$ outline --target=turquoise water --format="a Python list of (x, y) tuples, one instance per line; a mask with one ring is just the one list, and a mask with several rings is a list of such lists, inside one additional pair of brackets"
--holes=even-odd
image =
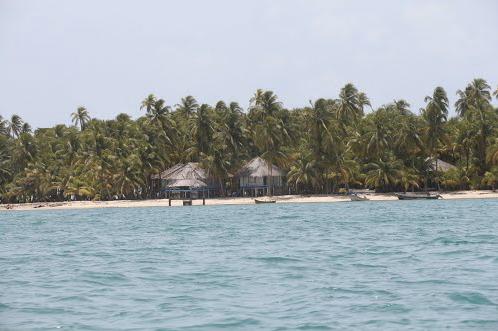
[(13, 330), (285, 330), (371, 329), (378, 330), (498, 329), (498, 200), (443, 201), (406, 201), (312, 204), (285, 204), (267, 205), (75, 210), (68, 211), (0, 212), (0, 329)]

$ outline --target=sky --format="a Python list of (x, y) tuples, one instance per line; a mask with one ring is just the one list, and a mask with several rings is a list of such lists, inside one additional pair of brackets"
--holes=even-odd
[(15, 112), (34, 127), (46, 127), (71, 121), (70, 115), (79, 106), (85, 106), (92, 117), (110, 119), (123, 112), (135, 118), (141, 115), (140, 103), (150, 92), (165, 100), (168, 105), (176, 105), (183, 96), (192, 95), (201, 103), (215, 104), (218, 100), (237, 101), (245, 108), (257, 88), (273, 90), (287, 108), (304, 106), (320, 97), (335, 98), (346, 83), (351, 82), (368, 95), (374, 108), (398, 99), (406, 99), (416, 113), (436, 86), (443, 86), (454, 104), (456, 90), (462, 89), (475, 77), (485, 78), (495, 90), (498, 84), (498, 0), (453, 0), (355, 1), (323, 0), (181, 0), (102, 1), (98, 0), (0, 0), (0, 115), (7, 119)]

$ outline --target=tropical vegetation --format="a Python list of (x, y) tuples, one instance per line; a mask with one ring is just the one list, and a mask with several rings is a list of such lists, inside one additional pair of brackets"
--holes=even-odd
[[(139, 105), (144, 115), (134, 120), (126, 114), (120, 114), (110, 121), (92, 118), (86, 107), (79, 107), (71, 114), (72, 126), (62, 124), (49, 128), (34, 129), (18, 115), (0, 119), (0, 196), (2, 202), (58, 201), (72, 199), (143, 199), (155, 196), (154, 175), (179, 162), (198, 161), (223, 186), (222, 195), (230, 190), (230, 177), (245, 161), (259, 155), (270, 165), (276, 165), (286, 170), (288, 188), (291, 193), (329, 193), (351, 188), (370, 188), (380, 191), (422, 190), (428, 188), (451, 189), (494, 189), (498, 184), (498, 111), (492, 102), (498, 95), (484, 79), (475, 79), (456, 93), (455, 116), (450, 117), (450, 102), (444, 87), (436, 87), (425, 99), (425, 107), (415, 112), (405, 100), (397, 100), (372, 110), (369, 98), (352, 84), (346, 84), (335, 97), (318, 99), (301, 108), (287, 109), (274, 92), (257, 89), (246, 111), (237, 103), (220, 101), (213, 105), (201, 104), (192, 96), (184, 97), (177, 105), (170, 105), (164, 100), (150, 93)], [(445, 171), (438, 169), (438, 159), (453, 164), (455, 168)]]

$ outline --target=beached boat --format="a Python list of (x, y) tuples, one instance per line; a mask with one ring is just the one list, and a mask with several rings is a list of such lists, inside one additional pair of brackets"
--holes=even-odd
[(442, 196), (438, 194), (433, 194), (425, 193), (427, 194), (421, 193), (423, 194), (413, 193), (406, 193), (402, 194), (395, 194), (398, 199), (401, 200), (429, 200), (442, 198)]
[(276, 203), (276, 200), (271, 198), (261, 198), (257, 199), (254, 199), (255, 203), (257, 204), (272, 203)]
[(365, 196), (362, 196), (355, 193), (354, 193), (349, 196), (351, 201), (366, 201), (370, 200)]

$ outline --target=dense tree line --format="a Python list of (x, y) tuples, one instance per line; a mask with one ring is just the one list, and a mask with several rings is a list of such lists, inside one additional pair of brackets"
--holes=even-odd
[[(225, 188), (229, 182), (227, 178), (249, 159), (259, 155), (267, 161), (288, 170), (287, 181), (292, 192), (328, 193), (351, 187), (370, 187), (379, 191), (416, 190), (430, 186), (445, 189), (493, 188), (498, 182), (498, 111), (492, 104), (493, 93), (486, 80), (476, 78), (465, 89), (457, 91), (456, 117), (448, 118), (449, 103), (446, 91), (439, 86), (425, 99), (425, 105), (416, 115), (405, 100), (396, 100), (373, 111), (368, 96), (349, 83), (341, 89), (337, 98), (312, 100), (306, 108), (286, 109), (273, 91), (258, 90), (251, 99), (249, 108), (246, 112), (235, 102), (227, 103), (220, 101), (214, 105), (200, 104), (190, 95), (174, 106), (151, 94), (140, 105), (145, 115), (135, 120), (122, 113), (112, 120), (92, 119), (85, 107), (79, 107), (72, 115), (73, 126), (60, 125), (34, 130), (16, 114), (7, 120), (0, 116), (0, 192), (2, 202), (56, 201), (73, 198), (86, 199), (147, 198), (153, 196), (152, 176), (177, 162), (199, 161)], [(456, 165), (456, 169), (445, 172), (431, 170), (429, 162), (438, 158)]]

